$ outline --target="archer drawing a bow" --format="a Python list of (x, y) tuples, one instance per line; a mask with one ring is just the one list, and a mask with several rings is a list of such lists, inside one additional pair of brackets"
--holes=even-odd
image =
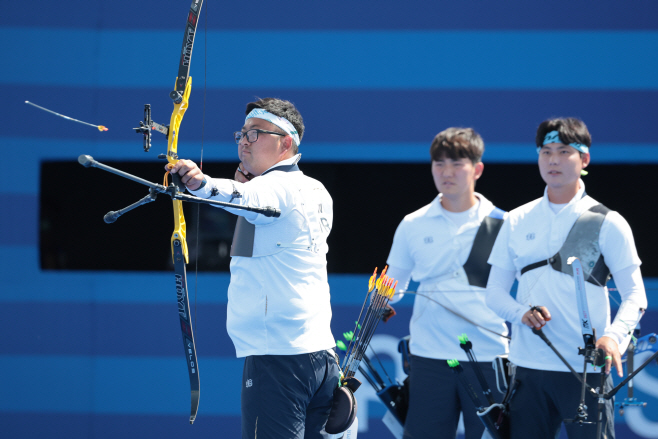
[[(140, 200), (121, 210), (109, 212), (104, 219), (106, 223), (113, 223), (122, 215), (144, 204), (154, 201), (158, 194), (167, 194), (172, 198), (173, 204), (175, 227), (171, 238), (171, 249), (174, 266), (174, 283), (177, 299), (179, 320), (190, 382), (191, 406), (189, 421), (191, 425), (197, 417), (200, 394), (199, 370), (191, 318), (187, 286), (186, 265), (189, 261), (186, 233), (186, 222), (183, 214), (182, 201), (247, 210), (268, 216), (279, 217), (280, 211), (271, 207), (259, 208), (203, 199), (185, 194), (185, 188), (177, 174), (172, 174), (172, 184), (167, 183), (167, 171), (164, 184), (157, 184), (100, 163), (87, 155), (81, 155), (78, 159), (79, 163), (86, 167), (95, 167), (149, 187), (149, 194)], [(177, 149), (180, 125), (188, 107), (191, 90), (192, 79), (189, 75), (192, 52), (200, 12), (204, 0), (192, 0), (187, 17), (182, 47), (179, 60), (178, 75), (175, 82), (175, 89), (169, 94), (174, 106), (169, 125), (163, 126), (152, 121), (150, 105), (145, 105), (144, 120), (135, 130), (144, 135), (144, 150), (148, 151), (151, 146), (151, 130), (159, 131), (167, 136), (168, 144), (166, 155), (159, 155), (168, 161), (168, 169), (172, 168), (179, 160)]]

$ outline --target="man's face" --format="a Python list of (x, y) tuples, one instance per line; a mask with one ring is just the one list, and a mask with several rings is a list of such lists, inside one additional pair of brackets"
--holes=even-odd
[[(289, 145), (291, 139), (271, 134), (259, 133), (256, 141), (252, 143), (248, 142), (245, 135), (238, 144), (238, 155), (246, 170), (252, 174), (258, 176), (275, 164), (288, 157), (285, 155), (290, 151), (290, 147), (286, 148), (286, 140)], [(250, 118), (246, 122), (242, 129), (242, 133), (252, 129), (259, 129), (276, 132), (284, 132), (279, 128), (270, 122), (256, 118)]]
[(573, 147), (559, 143), (551, 143), (543, 146), (539, 153), (538, 163), (541, 176), (549, 188), (554, 189), (566, 188), (578, 184), (582, 169), (588, 165), (590, 156), (586, 153), (582, 154)]
[(480, 162), (474, 165), (471, 160), (467, 158), (451, 159), (444, 156), (441, 160), (432, 160), (432, 174), (436, 188), (445, 197), (447, 196), (451, 198), (465, 196), (469, 196), (473, 193), (475, 185), (475, 181), (481, 177), (484, 165)]

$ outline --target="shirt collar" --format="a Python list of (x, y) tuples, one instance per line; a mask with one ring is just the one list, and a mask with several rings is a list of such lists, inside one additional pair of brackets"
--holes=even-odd
[[(566, 207), (571, 207), (576, 204), (582, 199), (584, 198), (585, 194), (585, 184), (583, 180), (579, 178), (579, 183), (580, 187), (578, 191), (574, 197), (570, 200)], [(549, 206), (549, 202), (547, 190), (547, 186), (545, 189), (543, 198), (541, 203), (545, 206), (544, 207), (552, 212)]]
[(438, 194), (436, 198), (432, 201), (426, 214), (428, 216), (443, 216), (443, 209), (441, 205), (441, 202), (442, 194)]
[[(481, 221), (490, 212), (493, 206), (489, 200), (488, 200), (482, 195), (476, 192), (474, 194), (480, 201), (478, 209), (478, 219)], [(427, 210), (426, 215), (431, 217), (438, 216), (445, 216), (444, 213), (445, 211), (441, 204), (442, 194), (439, 194), (432, 202)], [(486, 209), (487, 214), (482, 214)]]
[(294, 156), (288, 159), (286, 159), (276, 163), (272, 166), (263, 172), (263, 174), (277, 167), (288, 165), (293, 165), (298, 163), (301, 158), (301, 153), (299, 153)]

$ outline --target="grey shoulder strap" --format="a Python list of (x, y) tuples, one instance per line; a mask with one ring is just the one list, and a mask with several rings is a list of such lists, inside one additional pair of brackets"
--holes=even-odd
[(231, 257), (237, 256), (248, 257), (252, 257), (253, 255), (254, 240), (255, 234), (255, 225), (248, 222), (243, 216), (238, 216), (234, 233), (230, 254)]
[(597, 204), (586, 211), (577, 218), (560, 250), (551, 258), (528, 265), (521, 270), (521, 274), (548, 264), (555, 270), (573, 276), (572, 266), (567, 263), (570, 257), (574, 256), (580, 259), (583, 269), (583, 274), (586, 281), (598, 286), (604, 286), (609, 279), (610, 273), (605, 263), (599, 244), (600, 231), (604, 220), (610, 209), (601, 204)]
[(503, 218), (504, 212), (497, 208), (495, 208), (491, 215), (484, 218), (475, 236), (469, 256), (463, 267), (470, 285), (486, 288), (491, 267), (487, 262), (495, 242), (497, 236), (503, 224)]

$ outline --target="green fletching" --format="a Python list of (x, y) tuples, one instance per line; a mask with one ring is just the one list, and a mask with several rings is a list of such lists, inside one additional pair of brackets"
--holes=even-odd
[(453, 360), (447, 360), (449, 367), (453, 368), (459, 366), (459, 361), (455, 359), (451, 359)]
[(343, 337), (348, 341), (352, 341), (354, 336), (354, 333), (352, 331), (348, 331), (350, 332), (343, 333)]
[(467, 334), (463, 333), (458, 337), (460, 344), (465, 344), (469, 341), (468, 338)]
[(336, 341), (336, 346), (341, 350), (346, 351), (347, 349), (347, 347), (343, 341), (339, 340)]
[(361, 323), (360, 325), (358, 321), (355, 321), (355, 325), (356, 324), (358, 329), (361, 329)]

